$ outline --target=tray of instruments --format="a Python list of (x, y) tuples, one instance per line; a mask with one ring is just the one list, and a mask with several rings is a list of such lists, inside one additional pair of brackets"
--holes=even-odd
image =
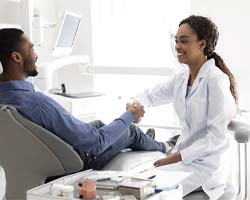
[(145, 179), (141, 178), (134, 178), (128, 175), (132, 173), (121, 171), (103, 171), (88, 170), (80, 172), (74, 174), (62, 177), (53, 181), (34, 188), (27, 191), (27, 200), (77, 200), (81, 199), (88, 200), (92, 199), (109, 200), (134, 200), (138, 199), (145, 200), (143, 199), (152, 200), (160, 200), (164, 195), (164, 200), (171, 200), (169, 199), (182, 200), (182, 189), (180, 184), (170, 190), (166, 191), (162, 191), (156, 194), (154, 190), (152, 190), (153, 184), (152, 180), (149, 181)]

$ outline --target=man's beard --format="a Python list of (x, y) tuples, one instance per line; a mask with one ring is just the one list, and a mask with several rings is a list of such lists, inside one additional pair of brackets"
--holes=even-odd
[(27, 74), (28, 78), (30, 75), (30, 77), (34, 77), (38, 75), (38, 71), (35, 69), (31, 71), (28, 71)]
[(35, 64), (27, 60), (24, 62), (25, 67), (26, 66), (33, 66), (35, 67), (30, 67), (32, 68), (27, 71), (26, 72), (26, 77), (33, 77), (38, 75), (38, 72), (35, 66)]

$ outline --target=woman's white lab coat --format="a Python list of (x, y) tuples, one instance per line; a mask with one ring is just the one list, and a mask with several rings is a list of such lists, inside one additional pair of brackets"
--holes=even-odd
[(193, 176), (183, 184), (184, 194), (186, 194), (201, 186), (211, 199), (216, 199), (223, 194), (228, 173), (225, 163), (224, 164), (228, 147), (227, 126), (232, 119), (236, 112), (236, 105), (229, 89), (230, 83), (227, 75), (222, 72), (215, 64), (214, 60), (210, 59), (202, 66), (196, 78), (188, 95), (186, 96), (188, 81), (190, 73), (188, 67), (165, 83), (158, 85), (151, 90), (147, 90), (138, 96), (138, 99), (148, 106), (155, 106), (172, 102), (180, 121), (180, 125), (183, 127), (183, 131), (177, 143), (172, 152), (180, 152), (183, 162), (161, 167), (170, 170), (181, 170), (194, 172)]

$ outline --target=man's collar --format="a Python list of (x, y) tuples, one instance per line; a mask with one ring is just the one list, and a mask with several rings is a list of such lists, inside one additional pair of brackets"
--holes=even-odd
[(22, 80), (10, 80), (12, 81), (0, 82), (0, 91), (4, 91), (17, 90), (23, 90), (30, 91), (34, 92), (34, 88), (33, 86), (30, 82)]

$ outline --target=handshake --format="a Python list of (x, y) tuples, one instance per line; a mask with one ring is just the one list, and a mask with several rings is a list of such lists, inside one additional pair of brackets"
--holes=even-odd
[(135, 100), (135, 101), (131, 103), (127, 103), (126, 106), (126, 110), (132, 114), (134, 119), (134, 123), (139, 123), (144, 115), (145, 111), (144, 110), (144, 106), (139, 103), (139, 102)]

